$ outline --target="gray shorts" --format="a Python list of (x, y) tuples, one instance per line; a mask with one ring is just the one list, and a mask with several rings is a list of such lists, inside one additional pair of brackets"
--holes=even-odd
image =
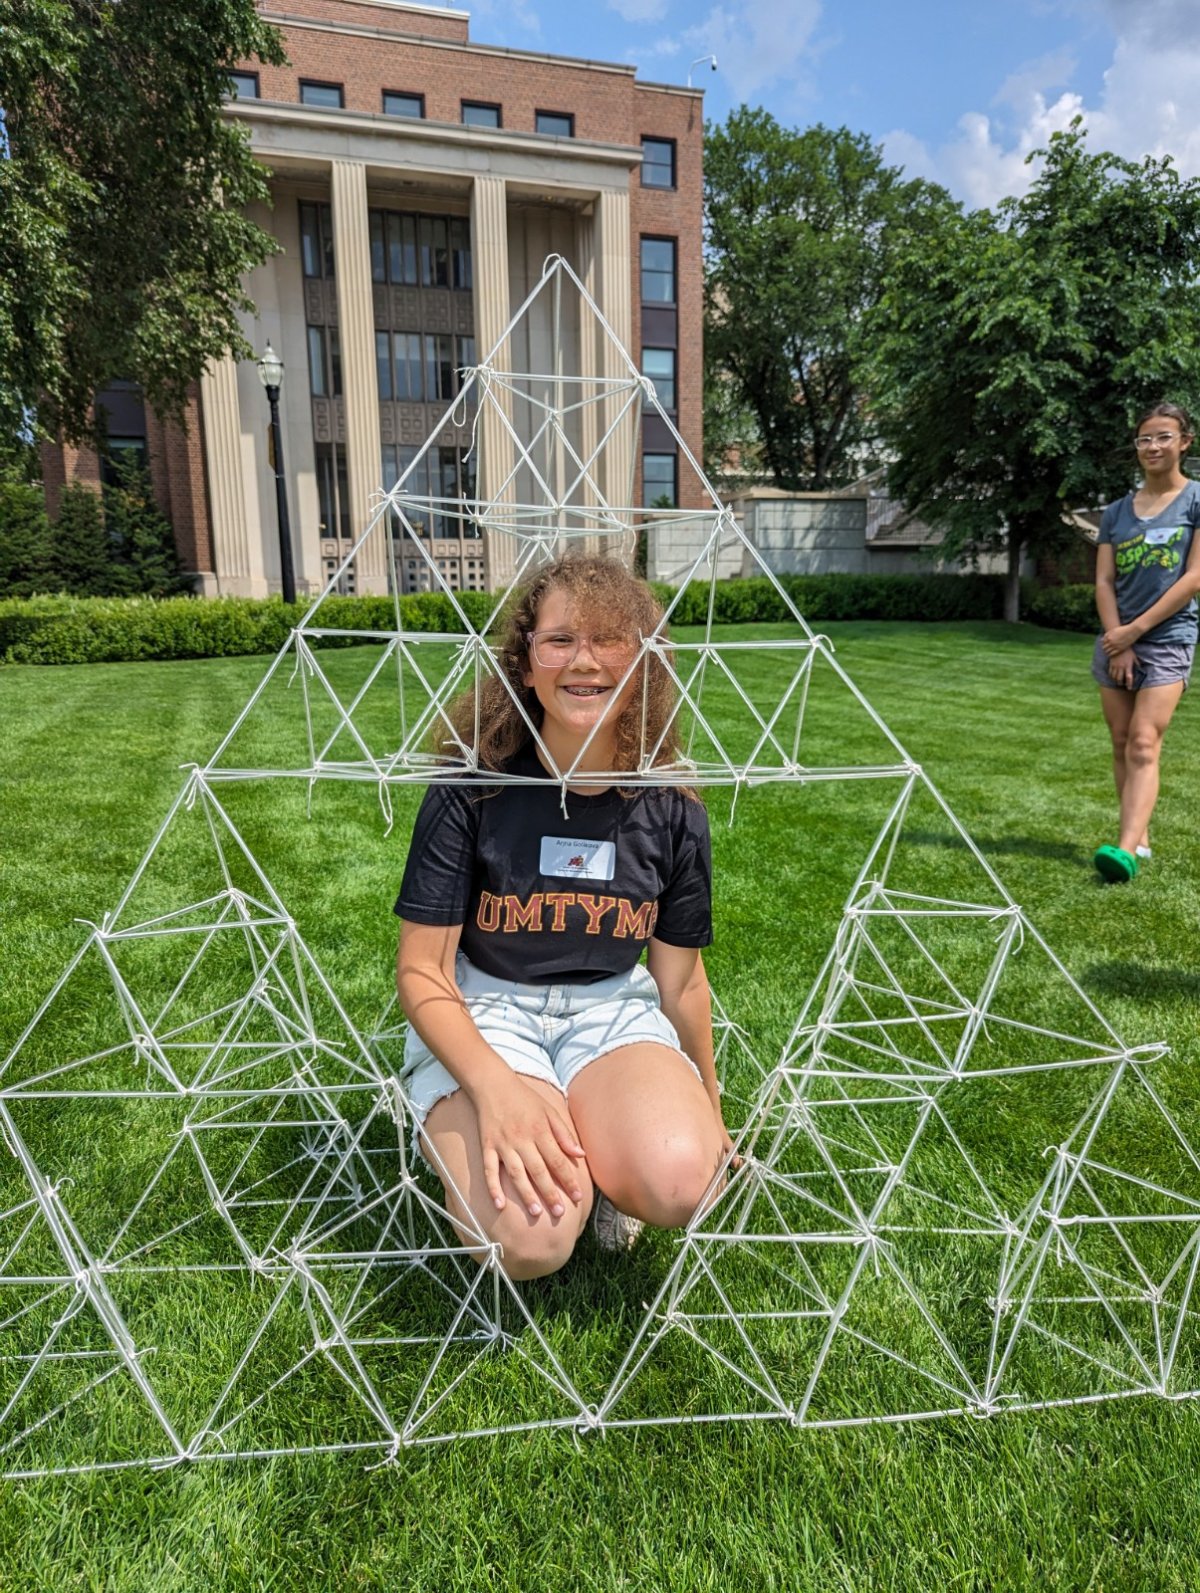
[(1195, 643), (1147, 640), (1136, 643), (1133, 649), (1139, 665), (1134, 672), (1132, 688), (1123, 687), (1109, 675), (1107, 655), (1103, 651), (1102, 638), (1097, 637), (1091, 667), (1092, 678), (1101, 686), (1113, 689), (1138, 691), (1144, 687), (1154, 687), (1182, 681), (1186, 690), (1195, 651)]
[[(699, 1070), (682, 1050), (677, 1032), (661, 1010), (657, 986), (645, 966), (589, 984), (532, 985), (501, 980), (479, 970), (460, 952), (456, 962), (456, 981), (480, 1034), (517, 1074), (543, 1080), (566, 1095), (569, 1085), (583, 1068), (607, 1053), (627, 1045), (647, 1042), (667, 1046), (681, 1056), (699, 1079)], [(437, 1102), (456, 1091), (460, 1086), (410, 1025), (406, 1036), (402, 1082), (419, 1126)]]

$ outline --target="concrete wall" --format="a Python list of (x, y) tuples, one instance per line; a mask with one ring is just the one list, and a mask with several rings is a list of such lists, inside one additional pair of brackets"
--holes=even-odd
[[(916, 546), (875, 547), (866, 540), (868, 500), (864, 497), (813, 497), (744, 500), (734, 506), (741, 511), (745, 532), (773, 573), (918, 575), (932, 573), (963, 573), (963, 567), (957, 563), (931, 559)], [(1006, 567), (1004, 557), (989, 557), (970, 567), (984, 573), (1002, 573)], [(748, 554), (742, 574), (753, 574), (753, 561)]]

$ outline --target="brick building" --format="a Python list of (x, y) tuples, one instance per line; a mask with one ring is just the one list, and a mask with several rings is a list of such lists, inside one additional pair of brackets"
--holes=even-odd
[[(244, 123), (256, 155), (269, 170), (272, 202), (254, 217), (283, 247), (247, 281), (258, 314), (243, 327), (256, 350), (269, 340), (286, 364), (281, 405), (298, 589), (319, 591), (367, 522), (381, 484), (394, 482), (456, 397), (460, 370), (486, 355), (554, 252), (572, 265), (655, 387), (695, 456), (702, 449), (702, 91), (638, 82), (635, 67), (556, 57), (473, 42), (467, 13), (397, 0), (287, 0), (287, 10), (260, 9), (283, 33), (288, 66), (246, 65), (235, 76), (227, 113)], [(193, 401), (186, 435), (143, 410), (136, 390), (102, 394), (115, 446), (146, 450), (156, 494), (174, 525), (182, 557), (204, 593), (262, 595), (279, 587), (278, 547), (265, 398), (254, 366), (227, 360), (205, 374)], [(634, 443), (635, 503), (672, 500), (691, 508), (692, 472), (680, 472), (669, 428), (648, 413)], [(438, 562), (451, 585), (477, 588), (489, 582), (488, 549), (468, 520), (444, 519), (428, 528)], [(442, 431), (428, 462), (432, 495), (474, 494), (470, 414)], [(50, 503), (67, 476), (100, 479), (95, 459), (56, 449), (46, 463)], [(365, 591), (384, 587), (385, 560), (365, 551), (343, 584)], [(587, 375), (590, 355), (579, 339), (567, 355)]]

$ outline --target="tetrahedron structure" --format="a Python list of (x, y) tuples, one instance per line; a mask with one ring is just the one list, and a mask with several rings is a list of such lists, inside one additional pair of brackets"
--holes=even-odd
[[(484, 362), (464, 375), (456, 410), (473, 424), (477, 495), (452, 499), (434, 491), (436, 429), (348, 554), (389, 574), (376, 629), (337, 626), (340, 570), (298, 626), (217, 748), (193, 767), (119, 902), (94, 925), (0, 1070), (0, 1467), (9, 1475), (337, 1449), (383, 1461), (410, 1445), (553, 1426), (573, 1430), (740, 1418), (826, 1426), (1200, 1391), (1194, 1289), (1200, 1264), (1200, 1169), (1162, 1047), (1125, 1044), (1046, 944), (954, 816), (744, 535), (572, 268), (555, 257)], [(749, 826), (772, 901), (804, 904), (760, 929), (787, 937), (784, 984), (715, 984), (715, 1035), (738, 1145), (683, 1235), (637, 1253), (635, 1274), (584, 1256), (589, 1297), (612, 1304), (605, 1334), (582, 1332), (555, 1287), (509, 1283), (498, 1248), (444, 1203), (449, 1174), (421, 1160), (398, 1068), (405, 1023), (393, 999), (364, 1018), (313, 952), (300, 908), (324, 883), (311, 866), (286, 890), (270, 880), (309, 831), (343, 827), (364, 786), (381, 838), (431, 781), (572, 783), (527, 719), (547, 773), (498, 776), (480, 763), (479, 726), (451, 706), (488, 683), (524, 710), (498, 659), (493, 633), (512, 592), (538, 568), (572, 547), (644, 559), (672, 587), (663, 622), (641, 637), (629, 676), (666, 684), (667, 712), (642, 712), (637, 768), (610, 772), (624, 786), (687, 783), (713, 802), (721, 932), (721, 859)], [(679, 449), (681, 509), (632, 507), (636, 425), (650, 412)], [(782, 624), (772, 640), (732, 640), (714, 624), (716, 580), (729, 572), (769, 582)], [(491, 596), (458, 592), (438, 564), (439, 526), (478, 537), (492, 573)], [(406, 592), (441, 593), (444, 629), (417, 630)], [(347, 914), (340, 979), (362, 950)], [(861, 842), (845, 879), (831, 862), (851, 837)], [(815, 978), (797, 1011), (795, 981), (804, 959)]]

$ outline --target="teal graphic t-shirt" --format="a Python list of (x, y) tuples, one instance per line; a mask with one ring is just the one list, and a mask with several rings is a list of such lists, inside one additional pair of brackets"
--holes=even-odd
[[(1120, 622), (1126, 625), (1150, 608), (1184, 574), (1200, 514), (1200, 483), (1190, 480), (1164, 510), (1152, 518), (1139, 519), (1134, 511), (1134, 493), (1108, 506), (1100, 522), (1099, 542), (1112, 544), (1116, 569), (1115, 587)], [(1147, 633), (1143, 640), (1195, 643), (1197, 635), (1197, 603), (1194, 597), (1186, 606)]]

